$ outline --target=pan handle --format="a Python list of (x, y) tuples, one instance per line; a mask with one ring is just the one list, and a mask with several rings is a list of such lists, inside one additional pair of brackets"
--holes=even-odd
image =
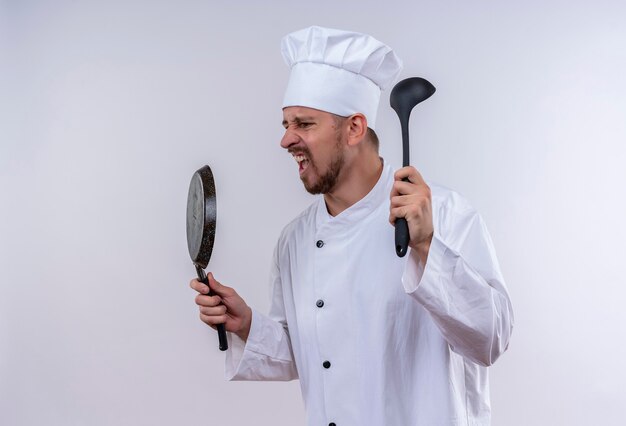
[[(219, 345), (219, 350), (224, 351), (228, 349), (228, 344), (226, 335), (225, 324), (218, 324), (217, 326)], [(200, 281), (208, 286), (209, 285), (207, 276), (204, 270), (199, 266), (196, 263), (195, 266), (199, 281)], [(213, 296), (214, 292), (211, 290), (209, 290), (209, 296)]]

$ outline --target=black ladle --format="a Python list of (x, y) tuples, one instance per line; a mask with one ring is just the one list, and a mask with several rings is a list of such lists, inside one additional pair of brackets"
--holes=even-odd
[[(208, 265), (213, 249), (217, 218), (215, 185), (212, 172), (209, 166), (205, 165), (194, 173), (190, 183), (187, 202), (187, 218), (186, 225), (188, 249), (196, 270), (199, 280), (208, 286), (208, 279), (204, 270)], [(228, 346), (224, 324), (217, 324), (219, 348), (222, 351), (228, 350)], [(215, 295), (210, 289), (209, 296)]]
[[(412, 110), (415, 106), (433, 95), (436, 89), (432, 84), (423, 78), (413, 77), (401, 81), (395, 85), (390, 94), (390, 104), (397, 114), (400, 121), (402, 132), (403, 154), (403, 167), (409, 166), (409, 129), (408, 124), (410, 115)], [(403, 257), (407, 253), (409, 240), (410, 240), (408, 225), (405, 218), (397, 218), (395, 222), (395, 238), (396, 252), (399, 257)], [(409, 181), (406, 177), (403, 181)]]

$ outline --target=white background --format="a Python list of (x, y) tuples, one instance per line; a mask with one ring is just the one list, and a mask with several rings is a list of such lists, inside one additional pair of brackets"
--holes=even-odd
[[(0, 2), (0, 425), (189, 425), (304, 424), (304, 415), (298, 383), (230, 383), (223, 381), (223, 361), (214, 332), (199, 321), (188, 281), (194, 274), (185, 242), (185, 208), (189, 177), (206, 162), (214, 171), (218, 193), (218, 232), (210, 269), (261, 311), (267, 311), (269, 259), (281, 227), (313, 200), (301, 187), (295, 162), (278, 146), (282, 133), (280, 104), (288, 73), (278, 50), (282, 35), (313, 24), (366, 32), (391, 45), (406, 64), (401, 77), (423, 76), (437, 86), (437, 94), (414, 110), (411, 124), (412, 162), (427, 178), (460, 191), (482, 212), (490, 229), (514, 305), (516, 324), (509, 350), (491, 369), (493, 425), (622, 425), (626, 371), (624, 264), (626, 201), (626, 7), (622, 1), (532, 1), (349, 2), (85, 1), (11, 1)], [(384, 92), (377, 125), (383, 156), (394, 165), (402, 163), (399, 124)]]

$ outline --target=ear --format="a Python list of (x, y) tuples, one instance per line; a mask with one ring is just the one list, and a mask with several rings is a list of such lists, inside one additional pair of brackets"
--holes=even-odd
[(359, 144), (365, 138), (367, 131), (367, 120), (365, 116), (361, 113), (357, 113), (352, 115), (347, 118), (348, 130), (348, 146), (355, 146)]

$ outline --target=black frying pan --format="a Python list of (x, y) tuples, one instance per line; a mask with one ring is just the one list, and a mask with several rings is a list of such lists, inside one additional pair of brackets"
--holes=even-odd
[[(186, 224), (188, 251), (195, 266), (199, 281), (208, 285), (208, 279), (204, 270), (208, 265), (213, 249), (215, 235), (217, 214), (216, 207), (216, 196), (215, 185), (212, 172), (209, 166), (205, 165), (194, 173), (190, 183), (187, 202), (187, 217)], [(217, 324), (219, 343), (219, 349), (223, 351), (227, 350), (228, 346), (224, 324)], [(208, 295), (214, 295), (211, 290)]]

